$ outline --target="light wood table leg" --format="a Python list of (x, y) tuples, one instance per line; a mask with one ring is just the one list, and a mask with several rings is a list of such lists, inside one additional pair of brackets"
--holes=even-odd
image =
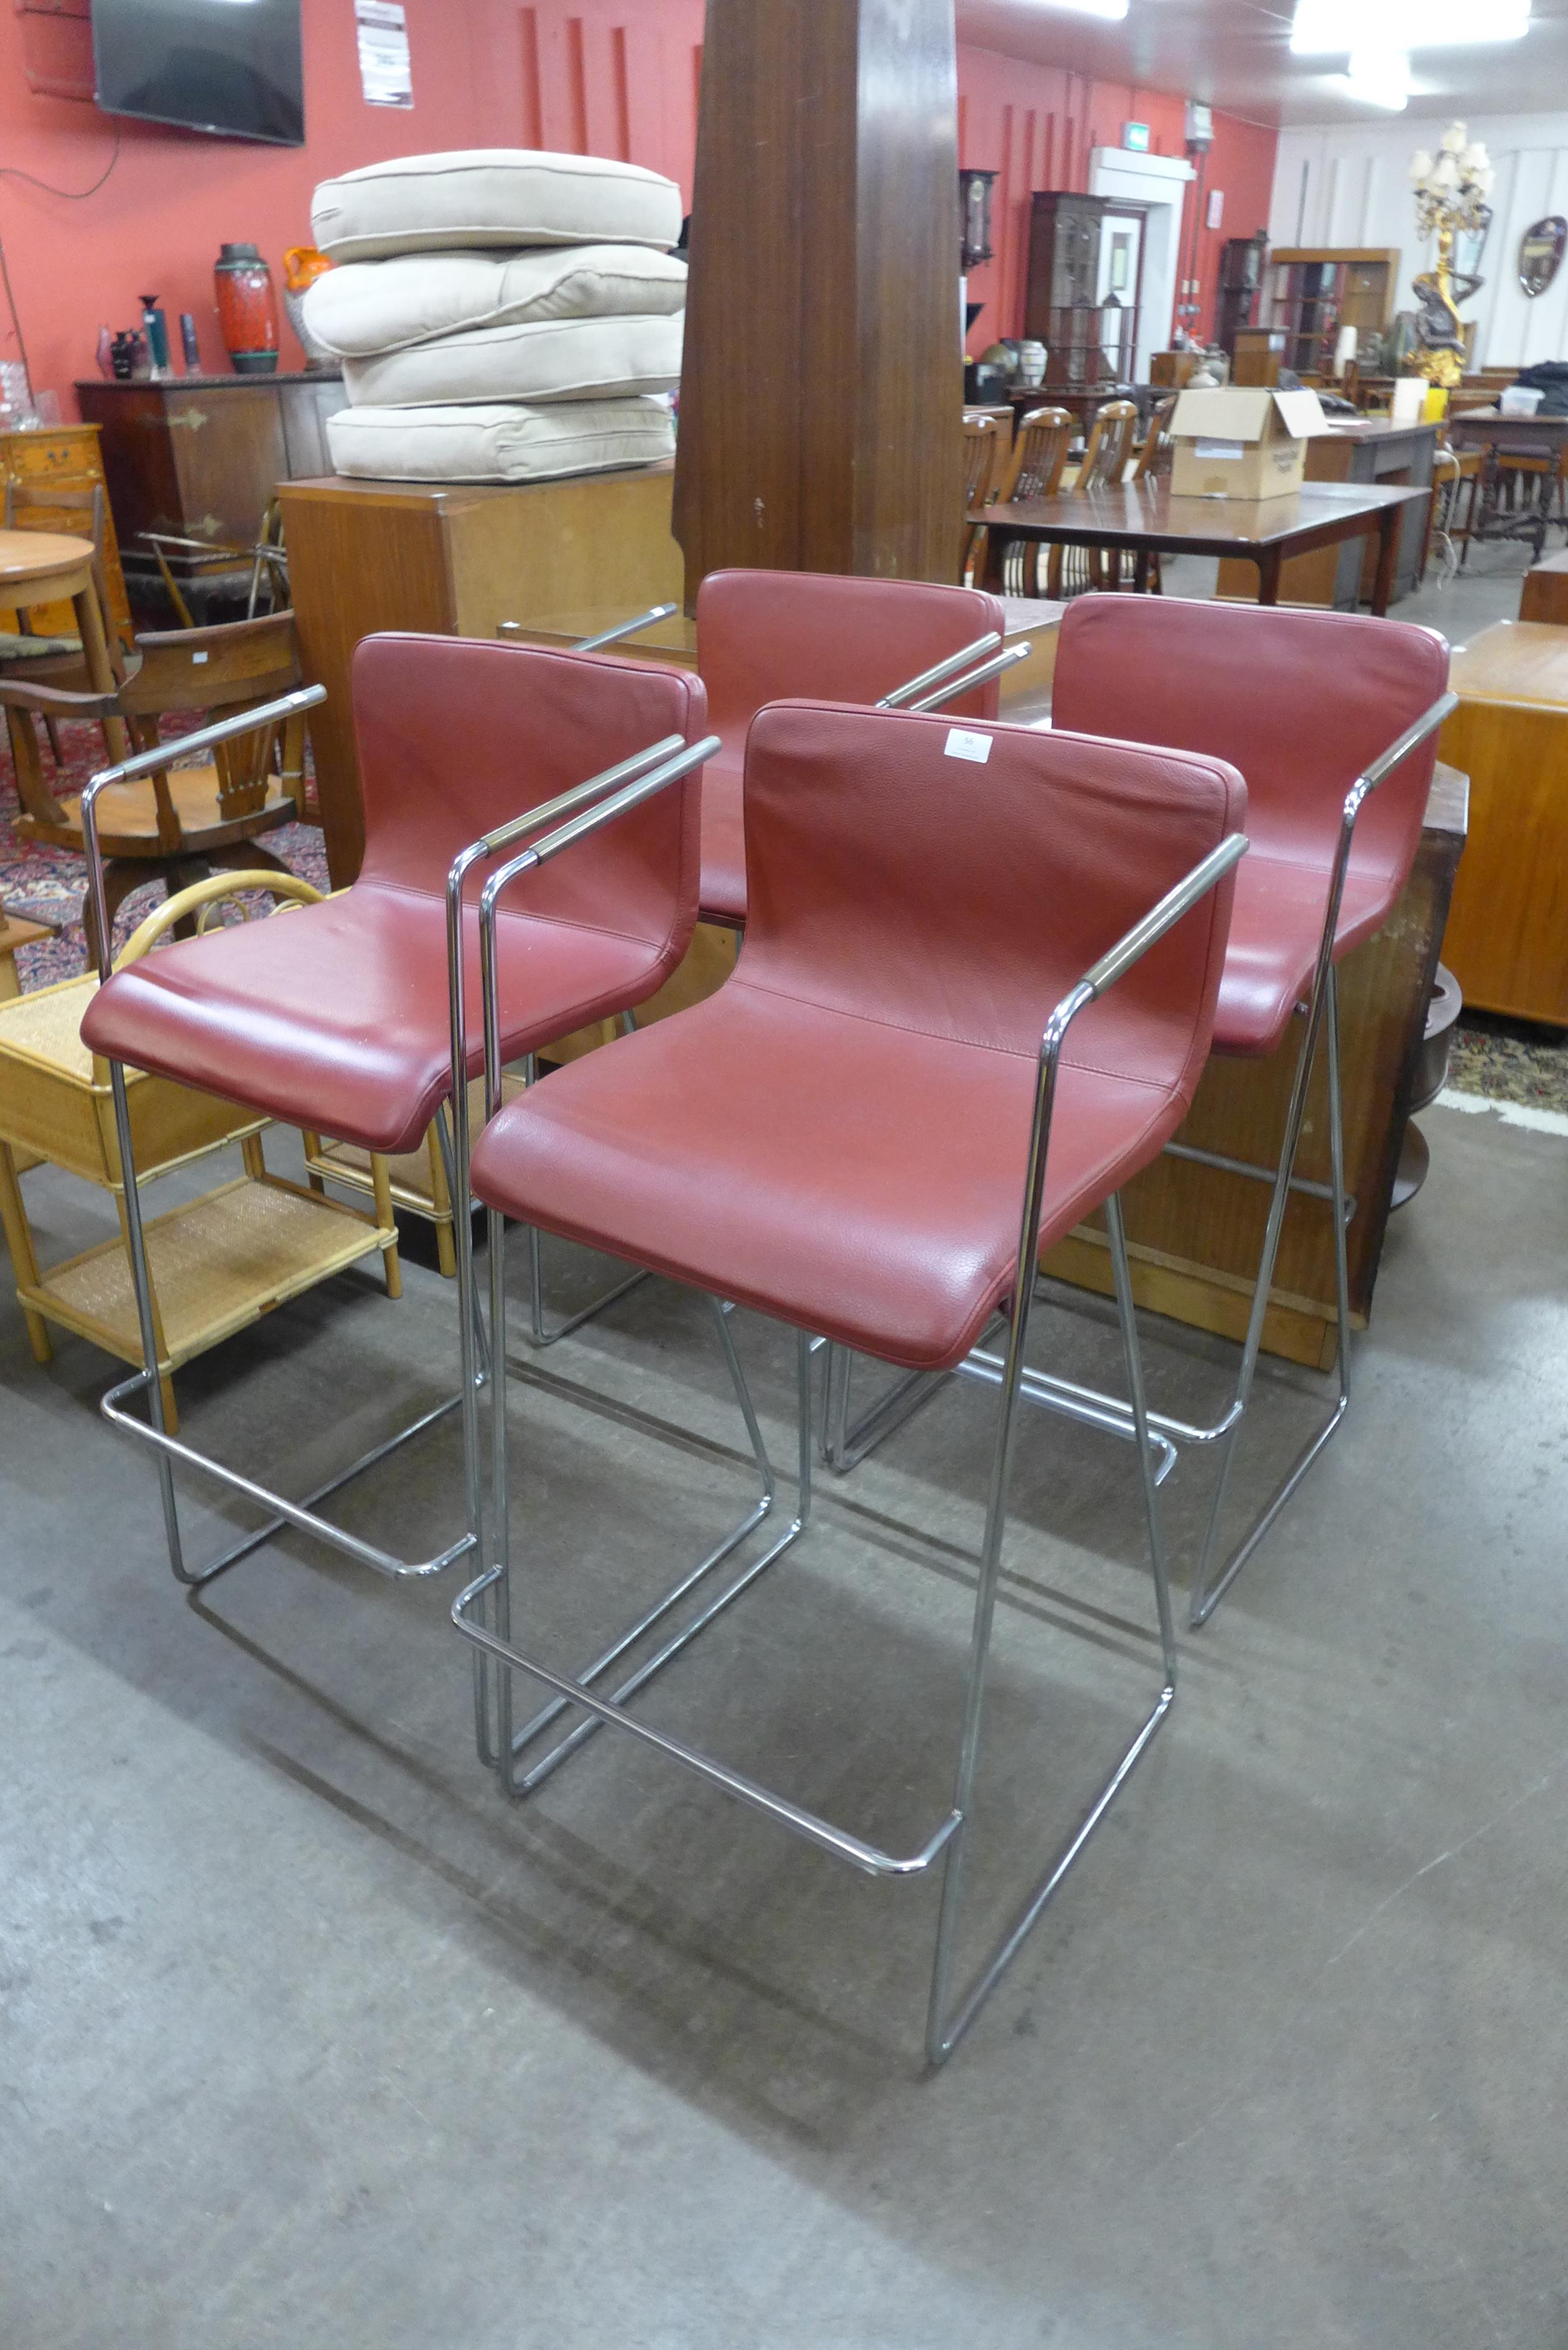
[[(389, 1163), (384, 1154), (371, 1154), (370, 1165), (376, 1218), (379, 1225), (395, 1230), (395, 1214), (392, 1201)], [(387, 1295), (392, 1299), (400, 1298), (402, 1292), (400, 1257), (395, 1239), (382, 1251)]]
[[(21, 1194), (10, 1143), (0, 1141), (0, 1215), (18, 1287), (38, 1288), (40, 1274), (25, 1206)], [(23, 1307), (34, 1358), (42, 1365), (52, 1360), (52, 1346), (47, 1319), (31, 1307)]]
[[(109, 650), (103, 619), (95, 589), (89, 585), (72, 598), (82, 645), (86, 670), (94, 692), (112, 696), (118, 687)], [(112, 761), (121, 761), (128, 755), (130, 745), (123, 721), (107, 718), (103, 723), (105, 738)]]

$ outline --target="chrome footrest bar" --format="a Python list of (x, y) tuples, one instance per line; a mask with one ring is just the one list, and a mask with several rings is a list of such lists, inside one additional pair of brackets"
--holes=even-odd
[(871, 1877), (902, 1878), (928, 1870), (961, 1822), (961, 1814), (951, 1811), (922, 1848), (908, 1856), (894, 1856), (721, 1763), (691, 1745), (634, 1718), (612, 1700), (602, 1698), (583, 1684), (532, 1659), (472, 1618), (468, 1612), (498, 1580), (501, 1570), (493, 1568), (461, 1593), (453, 1604), (451, 1619), (460, 1632), (496, 1661), (525, 1673), (556, 1691), (566, 1703), (578, 1707), (680, 1762), (742, 1804), (790, 1828), (814, 1845)]
[[(1246, 1178), (1272, 1187), (1278, 1182), (1280, 1169), (1264, 1167), (1197, 1147), (1171, 1141), (1164, 1145), (1164, 1154)], [(1291, 1173), (1287, 1189), (1332, 1204), (1335, 1197), (1334, 1184)], [(1356, 1194), (1346, 1194), (1343, 1211), (1346, 1224), (1353, 1220), (1358, 1204)]]
[[(853, 1427), (834, 1432), (834, 1414), (846, 1418), (850, 1361), (846, 1349), (834, 1347), (826, 1390), (823, 1451), (831, 1466), (839, 1473), (847, 1473), (938, 1392), (946, 1378), (961, 1377), (1000, 1387), (1005, 1373), (1004, 1357), (976, 1347), (952, 1372), (909, 1372), (895, 1382)], [(1022, 1400), (1128, 1441), (1137, 1440), (1132, 1409), (1123, 1399), (1043, 1371), (1025, 1368), (1019, 1382)], [(1157, 1459), (1156, 1482), (1162, 1484), (1177, 1464), (1179, 1442), (1209, 1443), (1223, 1435), (1240, 1414), (1235, 1405), (1213, 1428), (1205, 1429), (1149, 1410), (1147, 1419)]]
[(155, 1376), (143, 1369), (109, 1388), (101, 1400), (101, 1412), (110, 1424), (154, 1446), (163, 1454), (208, 1477), (275, 1513), (268, 1522), (194, 1575), (181, 1565), (174, 1569), (181, 1581), (192, 1586), (206, 1583), (257, 1548), (286, 1524), (315, 1536), (391, 1580), (434, 1576), (475, 1547), (474, 1535), (468, 1534), (431, 1560), (410, 1563), (366, 1542), (317, 1514), (313, 1505), (347, 1484), (461, 1407), (462, 1396), (452, 1397), (358, 1458), (353, 1464), (296, 1501), (288, 1501), (120, 1407), (130, 1396), (149, 1391)]

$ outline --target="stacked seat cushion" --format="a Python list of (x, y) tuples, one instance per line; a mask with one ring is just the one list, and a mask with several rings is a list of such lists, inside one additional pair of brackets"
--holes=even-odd
[(590, 400), (669, 392), (679, 384), (682, 334), (681, 317), (611, 317), (506, 326), (449, 337), (371, 359), (344, 360), (345, 387), (352, 405), (441, 405), (462, 402)]
[(415, 481), (527, 482), (659, 463), (674, 454), (674, 430), (670, 410), (657, 399), (617, 399), (530, 406), (520, 403), (437, 406), (361, 406), (342, 411), (327, 421), (328, 443), (335, 472), (348, 476)]
[(492, 150), (393, 160), (318, 187), (311, 213), (317, 244), (337, 264), (310, 288), (309, 328), (342, 359), (348, 408), (328, 422), (328, 442), (338, 473), (398, 480), (525, 482), (662, 462), (673, 453), (674, 424), (663, 399), (680, 381), (686, 265), (669, 251), (680, 233), (681, 196), (674, 182), (623, 161), (526, 151)]
[(316, 278), (304, 297), (304, 316), (312, 336), (327, 350), (344, 359), (364, 359), (480, 329), (563, 319), (675, 316), (684, 310), (687, 266), (675, 255), (634, 245), (591, 244), (502, 255), (479, 251), (410, 255), (333, 268)]
[(680, 190), (663, 175), (616, 160), (531, 151), (480, 150), (392, 160), (368, 166), (318, 186), (312, 205), (313, 242), (335, 262), (359, 261), (421, 252), (614, 243), (668, 249), (677, 244), (681, 224)]

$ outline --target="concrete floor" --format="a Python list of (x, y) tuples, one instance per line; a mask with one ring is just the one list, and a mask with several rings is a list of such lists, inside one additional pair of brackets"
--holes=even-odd
[[(36, 1370), (13, 1304), (0, 1299), (6, 1494), (0, 1554), (0, 2334), (8, 2350), (942, 2350), (982, 2341), (999, 2350), (1542, 2350), (1568, 2342), (1568, 2000), (1567, 1140), (1434, 1110), (1430, 1183), (1392, 1232), (1353, 1419), (1208, 1631), (1185, 1642), (1181, 1696), (1153, 1751), (951, 2064), (922, 2078), (919, 2035), (933, 1893), (857, 1878), (621, 1740), (600, 1737), (528, 1807), (508, 1807), (472, 1758), (466, 1654), (444, 1620), (452, 1588), (391, 1588), (292, 1538), (189, 1603), (168, 1578), (148, 1466), (96, 1417), (104, 1359), (77, 1341)], [(815, 1532), (647, 1697), (647, 1711), (870, 1835), (915, 1842), (944, 1810), (990, 1399), (946, 1396), (820, 1508)], [(697, 1302), (649, 1284), (513, 1391), (535, 1638), (569, 1661), (741, 1504), (736, 1421)], [(971, 1946), (998, 1922), (1153, 1693), (1155, 1651), (1125, 1455), (1106, 1439), (1032, 1419), (1022, 1445), (976, 1840)], [(415, 1265), (400, 1306), (350, 1275), (182, 1375), (190, 1430), (241, 1459), (269, 1451), (296, 1489), (450, 1379), (452, 1290)], [(351, 1523), (413, 1549), (452, 1523), (455, 1448), (440, 1436), (344, 1509)], [(1201, 1408), (1223, 1383), (1220, 1361), (1156, 1325), (1147, 1348), (1156, 1398)], [(102, 1201), (44, 1170), (26, 1179), (47, 1256), (102, 1229)], [(787, 1459), (790, 1343), (744, 1316), (740, 1337), (771, 1438)], [(1303, 1389), (1270, 1381), (1244, 1488), (1307, 1424)], [(1089, 1371), (1109, 1359), (1097, 1315), (1049, 1312), (1036, 1350)], [(1205, 1476), (1189, 1459), (1167, 1490), (1177, 1537), (1189, 1534)], [(696, 1442), (655, 1442), (650, 1419), (680, 1423)], [(592, 1270), (556, 1257), (562, 1298)], [(197, 1501), (192, 1541), (220, 1530)]]

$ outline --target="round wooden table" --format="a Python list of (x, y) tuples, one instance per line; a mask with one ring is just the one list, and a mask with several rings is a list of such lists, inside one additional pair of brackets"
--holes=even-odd
[[(95, 577), (95, 549), (91, 540), (70, 535), (0, 528), (0, 606), (23, 608), (69, 599), (75, 611), (88, 679), (94, 692), (113, 696), (118, 687)], [(105, 721), (105, 737), (113, 759), (126, 756), (127, 736), (119, 720)]]

